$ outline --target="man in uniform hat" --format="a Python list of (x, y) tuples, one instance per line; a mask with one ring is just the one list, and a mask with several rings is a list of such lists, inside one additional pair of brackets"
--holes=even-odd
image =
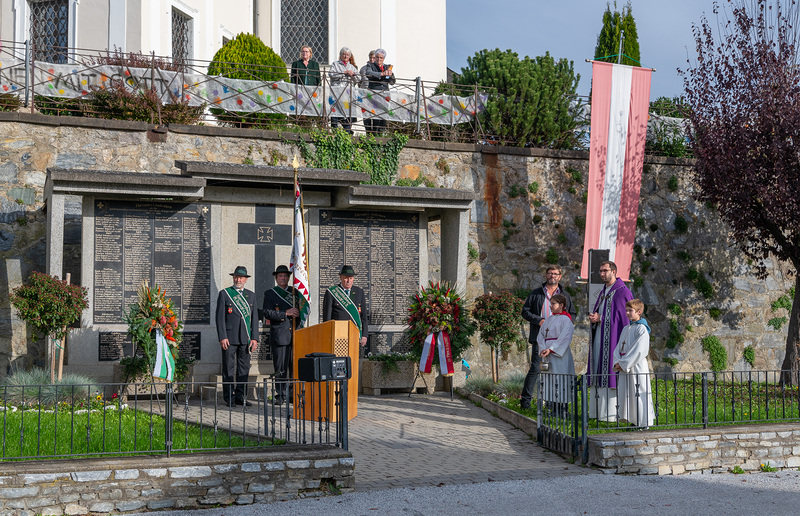
[(216, 319), (216, 326), (222, 353), (223, 396), (225, 403), (232, 407), (236, 404), (250, 406), (250, 402), (246, 400), (245, 385), (248, 378), (250, 366), (250, 353), (256, 350), (259, 336), (258, 325), (258, 316), (255, 303), (255, 293), (244, 288), (249, 276), (244, 266), (237, 266), (232, 274), (233, 286), (220, 291), (217, 302)]
[(299, 306), (298, 293), (294, 288), (289, 286), (290, 271), (286, 265), (279, 265), (273, 274), (277, 285), (265, 292), (263, 301), (262, 310), (264, 317), (270, 322), (270, 333), (269, 342), (272, 355), (275, 374), (277, 380), (275, 398), (276, 403), (283, 403), (287, 394), (287, 380), (290, 376), (292, 361), (293, 321), (296, 326), (300, 313), (297, 307)]
[(325, 293), (323, 307), (323, 322), (331, 320), (350, 320), (359, 328), (360, 336), (360, 346), (366, 346), (368, 333), (367, 331), (368, 315), (365, 292), (360, 288), (353, 285), (355, 273), (352, 266), (344, 265), (340, 273), (340, 284), (328, 288)]

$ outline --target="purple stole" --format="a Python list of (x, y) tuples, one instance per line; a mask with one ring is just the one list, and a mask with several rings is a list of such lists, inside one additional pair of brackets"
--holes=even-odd
[(627, 323), (627, 318), (625, 314), (625, 303), (632, 299), (632, 295), (619, 277), (611, 288), (604, 287), (597, 299), (593, 311), (601, 315), (600, 325), (602, 329), (600, 347), (600, 364), (592, 364), (595, 335), (594, 326), (590, 330), (591, 347), (590, 345), (587, 373), (590, 379), (590, 385), (603, 388), (616, 388), (617, 376), (612, 369), (612, 358), (622, 330)]

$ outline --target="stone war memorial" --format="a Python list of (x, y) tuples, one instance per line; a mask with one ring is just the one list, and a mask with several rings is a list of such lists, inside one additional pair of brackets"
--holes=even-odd
[[(231, 285), (229, 272), (243, 264), (252, 275), (246, 287), (254, 291), (259, 308), (265, 291), (274, 285), (272, 271), (290, 260), (294, 198), (292, 168), (177, 161), (178, 174), (48, 168), (45, 189), (47, 208), (47, 273), (61, 277), (68, 272), (89, 290), (89, 304), (78, 329), (72, 330), (67, 348), (65, 370), (87, 374), (101, 382), (114, 382), (114, 365), (133, 352), (124, 317), (143, 280), (162, 287), (171, 298), (185, 327), (180, 356), (194, 358), (193, 381), (213, 381), (220, 372), (221, 356), (214, 320), (218, 290)], [(304, 200), (312, 300), (311, 325), (321, 321), (322, 296), (328, 286), (338, 283), (338, 273), (344, 263), (355, 267), (355, 283), (368, 293), (370, 341), (366, 349), (374, 351), (405, 350), (404, 321), (409, 296), (428, 281), (428, 226), (438, 221), (441, 228), (441, 279), (463, 285), (466, 272), (468, 213), (473, 193), (450, 189), (426, 189), (364, 185), (367, 174), (337, 170), (300, 169), (298, 173)], [(261, 345), (253, 357), (251, 379), (259, 379), (273, 372), (264, 330)], [(80, 203), (80, 233), (64, 224), (66, 205)]]

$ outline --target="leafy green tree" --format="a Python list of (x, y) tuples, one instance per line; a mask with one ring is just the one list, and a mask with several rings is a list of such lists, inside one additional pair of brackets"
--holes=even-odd
[(474, 85), (491, 90), (483, 117), (485, 128), (505, 142), (521, 146), (530, 146), (561, 149), (575, 148), (579, 144), (581, 135), (576, 132), (580, 103), (573, 103), (580, 78), (574, 71), (573, 62), (565, 59), (555, 60), (548, 52), (544, 56), (519, 58), (517, 52), (485, 49), (468, 58), (468, 68), (462, 68), (462, 75), (456, 79), (458, 84)]
[(525, 349), (526, 341), (522, 338), (520, 330), (523, 320), (521, 316), (523, 300), (508, 291), (503, 291), (498, 294), (488, 293), (481, 296), (476, 299), (472, 314), (477, 323), (481, 340), (491, 347), (493, 355), (492, 372), (494, 382), (499, 381), (499, 356), (506, 358), (513, 345), (520, 351)]
[(617, 63), (620, 52), (620, 42), (621, 32), (624, 31), (624, 35), (621, 64), (636, 66), (641, 66), (640, 60), (640, 54), (636, 24), (632, 12), (632, 7), (630, 1), (623, 7), (622, 12), (617, 11), (617, 6), (615, 0), (613, 14), (609, 2), (603, 16), (603, 26), (598, 36), (595, 51), (595, 60)]

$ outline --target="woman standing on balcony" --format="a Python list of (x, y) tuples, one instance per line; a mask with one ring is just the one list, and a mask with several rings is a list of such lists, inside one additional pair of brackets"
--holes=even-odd
[(300, 50), (300, 58), (292, 63), (291, 68), (291, 83), (300, 84), (308, 86), (318, 86), (320, 83), (320, 72), (319, 65), (315, 60), (311, 59), (312, 55), (312, 49), (308, 46), (302, 46)]
[[(368, 64), (366, 74), (369, 80), (368, 84), (369, 90), (385, 91), (389, 89), (389, 85), (395, 84), (396, 80), (392, 70), (392, 65), (383, 64), (387, 53), (384, 49), (379, 48), (375, 50), (375, 61)], [(386, 121), (379, 116), (372, 119), (372, 133), (380, 133), (386, 126)], [(388, 113), (389, 108), (385, 109)]]
[[(332, 110), (335, 109), (341, 110), (339, 114), (349, 114), (352, 100), (352, 90), (345, 89), (343, 92), (338, 89), (349, 85), (354, 87), (360, 80), (357, 67), (351, 62), (352, 58), (352, 51), (347, 47), (342, 47), (339, 53), (339, 59), (333, 63), (330, 68), (330, 78), (331, 86), (337, 89), (331, 93), (337, 100)], [(331, 127), (334, 128), (341, 124), (342, 128), (349, 133), (352, 134), (351, 126), (353, 118), (334, 116), (332, 112), (331, 121)]]

